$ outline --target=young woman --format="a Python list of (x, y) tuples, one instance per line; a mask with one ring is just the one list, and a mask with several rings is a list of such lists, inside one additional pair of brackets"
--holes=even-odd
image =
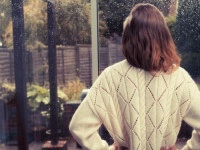
[[(84, 149), (93, 150), (109, 150), (113, 149), (144, 150), (169, 150), (176, 149), (175, 145), (182, 121), (183, 120), (194, 128), (191, 139), (187, 143), (183, 149), (200, 149), (200, 93), (196, 85), (190, 76), (184, 69), (180, 67), (180, 58), (176, 50), (175, 45), (163, 17), (162, 13), (155, 7), (149, 4), (137, 4), (132, 10), (124, 23), (124, 28), (122, 38), (122, 47), (123, 53), (126, 59), (105, 69), (94, 83), (86, 97), (75, 113), (71, 121), (70, 130), (75, 139), (81, 144)], [(103, 123), (115, 142), (110, 147), (99, 135), (98, 130)]]

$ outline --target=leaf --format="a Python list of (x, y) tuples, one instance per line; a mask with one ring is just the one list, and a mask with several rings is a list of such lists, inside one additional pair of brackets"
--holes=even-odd
[(44, 97), (42, 100), (43, 103), (45, 104), (49, 104), (50, 100), (49, 99), (51, 98), (47, 97)]
[(27, 95), (28, 99), (30, 97), (36, 96), (37, 94), (37, 92), (35, 91), (27, 91)]
[(68, 98), (66, 94), (60, 90), (58, 90), (58, 96), (59, 100), (64, 101), (66, 101)]
[(36, 96), (35, 101), (40, 103), (41, 101), (42, 103), (43, 96), (39, 95), (37, 95), (37, 98)]

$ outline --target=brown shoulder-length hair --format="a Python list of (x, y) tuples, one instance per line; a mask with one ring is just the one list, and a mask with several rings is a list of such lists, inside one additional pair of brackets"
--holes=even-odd
[(165, 21), (162, 13), (154, 6), (150, 4), (145, 4), (142, 3), (135, 5), (129, 15), (124, 22), (124, 25), (122, 37), (122, 49), (123, 53), (130, 65), (139, 68), (152, 72), (171, 72), (179, 66), (180, 66), (180, 58), (176, 50), (176, 47), (170, 33), (170, 31)]

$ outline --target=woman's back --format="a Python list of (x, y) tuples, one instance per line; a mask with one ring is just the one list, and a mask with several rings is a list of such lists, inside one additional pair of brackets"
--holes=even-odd
[[(105, 145), (100, 142), (97, 142), (96, 137), (100, 138), (98, 134), (93, 131), (97, 130), (100, 126), (102, 122), (107, 129), (117, 145), (125, 147), (131, 150), (158, 150), (162, 148), (171, 147), (175, 145), (181, 124), (182, 120), (184, 120), (195, 128), (199, 133), (200, 123), (196, 120), (200, 120), (199, 110), (198, 108), (200, 104), (199, 97), (200, 99), (200, 93), (197, 87), (186, 71), (179, 67), (177, 70), (170, 74), (162, 73), (156, 75), (152, 75), (148, 72), (131, 66), (126, 60), (109, 67), (104, 71), (102, 73), (93, 85), (88, 94), (72, 119), (72, 126), (70, 127), (75, 138), (78, 137), (77, 141), (84, 144), (88, 149), (100, 149), (105, 150), (106, 148), (100, 146)], [(200, 148), (198, 138), (193, 140), (193, 145), (196, 141), (198, 147), (191, 146), (191, 148)], [(91, 137), (92, 142), (84, 139)], [(84, 129), (88, 129), (86, 133)]]
[[(189, 97), (192, 91), (184, 91), (186, 86), (193, 85), (193, 83), (188, 74), (181, 68), (178, 69), (172, 74), (161, 73), (154, 76), (148, 72), (141, 69), (138, 69), (130, 66), (127, 61), (123, 61), (108, 68), (105, 72), (105, 78), (108, 86), (106, 89), (104, 85), (98, 85), (103, 88), (96, 100), (94, 98), (93, 102), (97, 101), (96, 108), (100, 117), (104, 121), (102, 121), (114, 139), (122, 145), (131, 149), (158, 149), (161, 147), (166, 147), (174, 145), (181, 125), (182, 119), (190, 106), (191, 100)], [(100, 97), (102, 97), (102, 101), (98, 101)], [(104, 83), (103, 78), (100, 84)], [(105, 92), (110, 94), (105, 94)]]
[(137, 4), (131, 11), (124, 23), (124, 27), (122, 35), (122, 52), (127, 59), (105, 69), (95, 82), (89, 92), (87, 96), (74, 115), (70, 125), (70, 129), (74, 137), (85, 149), (94, 150), (104, 150), (111, 149), (106, 142), (102, 140), (97, 132), (102, 122), (113, 138), (115, 142), (113, 146), (117, 149), (116, 145), (122, 146), (132, 150), (155, 150), (173, 148), (183, 119), (195, 129), (191, 138), (184, 149), (200, 149), (200, 122), (200, 112), (198, 107), (200, 106), (200, 93), (194, 82), (185, 70), (180, 67), (180, 58), (177, 51), (169, 30), (162, 14), (156, 7), (150, 4)]

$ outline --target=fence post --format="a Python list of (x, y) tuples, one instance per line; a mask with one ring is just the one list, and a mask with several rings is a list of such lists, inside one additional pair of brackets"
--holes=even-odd
[(80, 77), (80, 51), (79, 53), (80, 49), (79, 51), (79, 45), (76, 44), (75, 47), (75, 53), (76, 67), (76, 74), (79, 79)]
[(65, 55), (64, 50), (65, 49), (61, 49), (62, 53), (62, 83), (65, 84), (66, 83), (65, 78), (65, 60), (64, 53)]

